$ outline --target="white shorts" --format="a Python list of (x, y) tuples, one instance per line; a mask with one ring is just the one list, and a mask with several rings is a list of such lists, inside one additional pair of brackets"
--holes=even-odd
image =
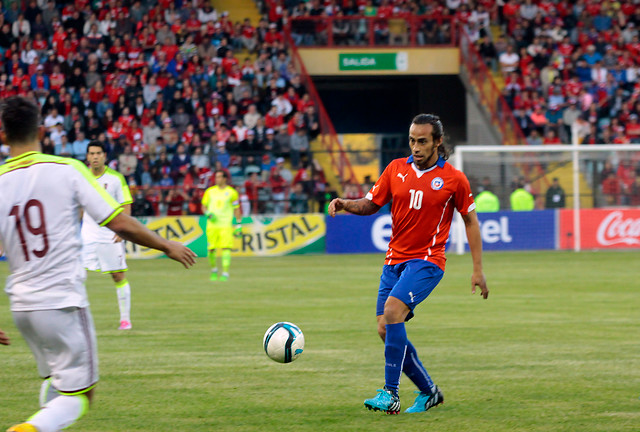
[(84, 266), (87, 270), (96, 271), (100, 271), (103, 273), (112, 273), (126, 271), (127, 267), (125, 256), (124, 242), (116, 243), (89, 243), (83, 245), (83, 256)]
[(51, 377), (53, 387), (60, 392), (67, 393), (73, 393), (89, 388), (98, 382), (98, 364), (96, 334), (91, 314), (89, 308), (70, 307), (62, 309), (31, 311), (16, 311), (12, 312), (15, 323), (33, 353), (36, 360), (39, 374), (43, 378)]

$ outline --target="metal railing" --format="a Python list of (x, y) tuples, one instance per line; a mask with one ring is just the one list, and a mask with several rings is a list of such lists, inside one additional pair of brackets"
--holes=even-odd
[(385, 47), (421, 47), (433, 45), (442, 46), (455, 46), (457, 41), (456, 28), (453, 17), (438, 17), (427, 15), (408, 15), (406, 16), (393, 16), (386, 18), (362, 16), (296, 17), (290, 19), (289, 31), (295, 44), (299, 46), (327, 47), (344, 46)]
[(461, 72), (471, 86), (481, 105), (484, 109), (492, 124), (500, 133), (502, 140), (502, 144), (509, 145), (517, 144), (522, 145), (527, 144), (526, 137), (517, 123), (512, 111), (495, 82), (491, 73), (464, 29), (460, 29), (460, 60)]
[(285, 36), (291, 49), (291, 60), (293, 65), (300, 74), (302, 84), (306, 87), (311, 99), (317, 108), (318, 113), (320, 133), (317, 138), (323, 149), (329, 153), (332, 167), (341, 184), (356, 181), (356, 176), (346, 155), (342, 144), (338, 139), (336, 131), (313, 82), (302, 60), (292, 39), (289, 31), (285, 31)]

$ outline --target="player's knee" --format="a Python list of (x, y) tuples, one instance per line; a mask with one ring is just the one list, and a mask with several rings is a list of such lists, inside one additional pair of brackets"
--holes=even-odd
[(124, 272), (119, 272), (117, 273), (113, 273), (111, 274), (112, 278), (115, 283), (118, 283), (125, 279), (125, 277)]
[(399, 301), (395, 301), (391, 302), (388, 301), (385, 305), (384, 312), (385, 322), (391, 324), (396, 323), (403, 322), (409, 311), (407, 306), (403, 303)]
[(90, 405), (93, 399), (94, 392), (95, 390), (95, 385), (94, 387), (90, 389), (90, 390), (83, 394), (86, 396), (89, 403), (89, 405)]

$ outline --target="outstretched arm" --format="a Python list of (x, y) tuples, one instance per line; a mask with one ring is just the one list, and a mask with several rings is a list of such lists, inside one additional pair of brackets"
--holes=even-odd
[(336, 212), (343, 210), (356, 215), (370, 215), (376, 213), (381, 207), (366, 198), (362, 198), (353, 200), (349, 199), (337, 198), (331, 201), (328, 208), (328, 212), (330, 216), (335, 217)]
[(234, 235), (237, 237), (241, 236), (242, 232), (241, 223), (242, 225), (242, 211), (240, 207), (241, 206), (239, 206), (234, 209), (234, 214), (236, 223), (234, 229)]
[[(125, 204), (121, 207), (123, 208), (123, 213), (129, 216), (131, 216), (131, 204)], [(122, 238), (116, 234), (115, 234), (113, 238), (113, 241), (116, 243), (122, 242)]]
[(482, 242), (479, 224), (476, 212), (474, 210), (465, 215), (462, 216), (465, 224), (466, 232), (473, 262), (473, 272), (471, 280), (472, 288), (472, 293), (476, 293), (476, 287), (480, 287), (482, 297), (487, 300), (489, 293), (482, 265)]
[(195, 253), (185, 246), (178, 242), (166, 240), (146, 227), (135, 219), (123, 213), (120, 213), (110, 221), (106, 226), (122, 238), (137, 244), (158, 250), (163, 252), (170, 258), (183, 264), (186, 269), (195, 264)]

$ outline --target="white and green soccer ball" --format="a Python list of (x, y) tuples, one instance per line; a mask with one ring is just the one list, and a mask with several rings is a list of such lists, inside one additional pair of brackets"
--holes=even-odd
[(266, 332), (263, 339), (263, 347), (268, 357), (277, 362), (282, 363), (289, 363), (293, 361), (301, 355), (304, 349), (305, 340), (304, 335), (298, 326), (289, 322), (279, 322), (272, 325)]

